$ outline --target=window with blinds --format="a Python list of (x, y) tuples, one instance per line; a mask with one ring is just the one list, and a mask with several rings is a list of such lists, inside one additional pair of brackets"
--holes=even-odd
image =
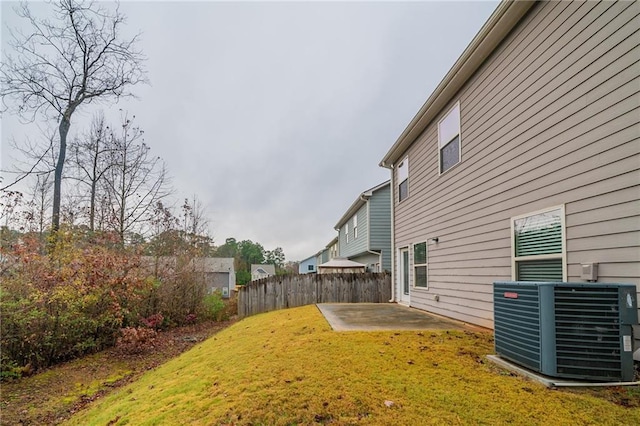
[(564, 263), (564, 207), (558, 207), (551, 209), (512, 219), (513, 271), (514, 279), (520, 281), (560, 282), (565, 280)]

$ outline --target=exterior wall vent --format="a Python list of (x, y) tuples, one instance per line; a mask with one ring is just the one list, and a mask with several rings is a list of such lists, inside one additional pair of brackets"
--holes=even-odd
[(598, 264), (596, 263), (589, 263), (587, 264), (582, 264), (581, 267), (582, 272), (581, 273), (581, 278), (587, 281), (591, 281), (593, 282), (597, 281), (598, 277)]
[(494, 309), (495, 349), (497, 354), (523, 366), (548, 376), (599, 381), (630, 381), (634, 380), (633, 357), (633, 325), (638, 323), (636, 286), (631, 284), (520, 282), (494, 282)]

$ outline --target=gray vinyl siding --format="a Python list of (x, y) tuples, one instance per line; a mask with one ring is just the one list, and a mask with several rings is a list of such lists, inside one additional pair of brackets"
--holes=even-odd
[(329, 249), (325, 248), (325, 249), (319, 252), (316, 257), (316, 265), (318, 266), (322, 264), (327, 262), (329, 259)]
[(368, 226), (369, 224), (366, 204), (364, 204), (357, 212), (354, 216), (357, 215), (358, 227), (358, 237), (354, 239), (353, 216), (347, 222), (349, 229), (349, 243), (346, 242), (345, 227), (344, 224), (340, 230), (340, 256), (343, 257), (350, 258), (350, 257), (367, 251), (367, 238)]
[[(440, 242), (428, 244), (428, 290), (411, 287), (411, 306), (487, 327), (493, 327), (492, 284), (495, 280), (511, 280), (511, 254), (510, 221), (512, 217), (555, 206), (565, 205), (567, 268), (569, 281), (580, 281), (580, 263), (599, 262), (599, 282), (625, 282), (640, 285), (640, 61), (640, 2), (543, 2), (536, 4), (408, 150), (409, 162), (409, 197), (400, 204), (394, 187), (395, 219), (395, 246), (399, 248), (438, 237)], [(461, 108), (461, 163), (440, 176), (438, 168), (437, 121), (458, 100)]]
[(322, 251), (321, 256), (321, 263), (325, 263), (329, 261), (329, 249), (326, 249)]
[(349, 260), (367, 265), (367, 271), (372, 272), (369, 270), (369, 266), (380, 262), (380, 255), (373, 253), (365, 252), (356, 256), (350, 257)]
[(369, 200), (370, 232), (370, 236), (369, 249), (382, 253), (382, 270), (391, 271), (391, 193), (390, 184), (374, 192)]

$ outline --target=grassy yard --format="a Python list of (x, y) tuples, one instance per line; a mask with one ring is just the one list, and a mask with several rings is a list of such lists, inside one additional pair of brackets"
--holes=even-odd
[[(612, 402), (601, 393), (550, 390), (538, 384), (504, 372), (484, 360), (485, 355), (493, 352), (491, 335), (465, 332), (333, 332), (314, 305), (253, 316), (237, 323), (131, 384), (118, 390), (71, 418), (69, 423), (84, 425), (233, 424), (237, 425), (343, 424), (415, 425), (419, 424), (622, 425), (640, 425), (640, 409), (635, 399), (628, 408)], [(640, 398), (636, 388), (622, 390), (626, 399)]]

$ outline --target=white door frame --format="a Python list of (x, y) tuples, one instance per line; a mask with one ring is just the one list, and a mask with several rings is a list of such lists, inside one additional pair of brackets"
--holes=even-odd
[(398, 303), (410, 306), (410, 283), (409, 276), (410, 278), (409, 257), (409, 247), (404, 247), (399, 249), (398, 254), (398, 274), (397, 299)]

